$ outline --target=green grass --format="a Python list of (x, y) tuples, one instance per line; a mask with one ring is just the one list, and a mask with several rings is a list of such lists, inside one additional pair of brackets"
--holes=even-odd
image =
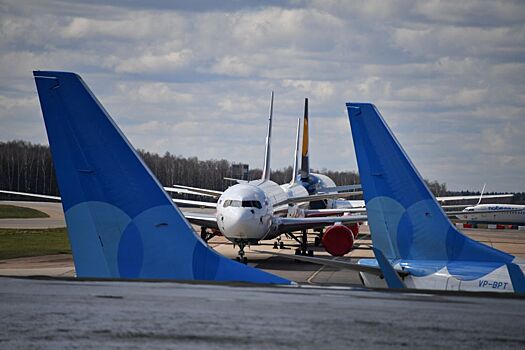
[(0, 219), (13, 218), (46, 218), (50, 216), (38, 210), (30, 208), (16, 206), (12, 205), (8, 205), (0, 204)]
[(68, 240), (66, 228), (56, 228), (54, 229), (31, 229), (0, 229), (0, 259), (8, 259), (22, 257), (28, 257), (55, 254), (64, 254), (71, 253), (70, 245)]

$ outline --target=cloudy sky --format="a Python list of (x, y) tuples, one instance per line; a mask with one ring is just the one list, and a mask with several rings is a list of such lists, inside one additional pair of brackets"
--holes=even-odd
[(32, 77), (32, 70), (71, 70), (81, 75), (135, 146), (154, 152), (247, 162), (252, 167), (262, 167), (270, 90), (276, 90), (272, 166), (278, 169), (292, 164), (296, 117), (301, 116), (305, 96), (310, 98), (311, 164), (314, 169), (357, 170), (344, 103), (348, 101), (369, 101), (375, 103), (424, 177), (446, 183), (449, 188), (479, 190), (486, 181), (490, 191), (525, 191), (525, 3), (521, 1), (299, 1), (176, 1), (76, 1), (42, 0), (36, 1), (0, 0), (0, 140), (22, 139), (37, 143), (48, 143)]

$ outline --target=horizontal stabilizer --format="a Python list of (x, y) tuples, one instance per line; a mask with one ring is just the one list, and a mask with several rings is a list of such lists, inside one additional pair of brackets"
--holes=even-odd
[(381, 276), (382, 272), (380, 268), (374, 266), (362, 265), (348, 261), (335, 260), (337, 258), (319, 258), (307, 256), (299, 255), (284, 254), (275, 252), (263, 251), (255, 250), (255, 252), (263, 254), (267, 254), (282, 257), (284, 258), (302, 261), (320, 265), (328, 266), (342, 269), (346, 269), (358, 272), (363, 272)]
[(404, 284), (399, 275), (394, 269), (390, 263), (385, 257), (379, 249), (373, 248), (373, 250), (384, 277), (387, 284), (388, 288), (395, 289), (402, 289), (406, 288), (405, 284)]

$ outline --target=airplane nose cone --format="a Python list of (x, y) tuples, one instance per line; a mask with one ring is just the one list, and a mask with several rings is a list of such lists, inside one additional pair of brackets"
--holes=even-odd
[(259, 238), (260, 234), (260, 229), (258, 223), (258, 219), (256, 215), (250, 209), (246, 208), (238, 208), (238, 209), (229, 211), (229, 213), (223, 216), (224, 234), (227, 238), (250, 239), (255, 238)]

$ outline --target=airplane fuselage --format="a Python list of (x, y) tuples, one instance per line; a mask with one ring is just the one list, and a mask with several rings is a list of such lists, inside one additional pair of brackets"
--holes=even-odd
[[(436, 261), (411, 261), (405, 260), (393, 264), (394, 268), (411, 273), (402, 280), (408, 288), (419, 289), (456, 291), (497, 292), (514, 292), (509, 274), (505, 264), (471, 261), (463, 261), (460, 263), (451, 264), (450, 262)], [(364, 284), (368, 287), (385, 288), (386, 284), (384, 279), (370, 273), (360, 272)], [(374, 266), (378, 266), (376, 259), (360, 259), (359, 264)], [(525, 271), (525, 264), (514, 261), (522, 271)]]
[[(468, 207), (463, 210), (464, 214), (457, 215), (457, 218), (468, 222), (494, 224), (504, 224), (525, 225), (525, 205), (497, 204), (482, 204), (474, 206)], [(478, 211), (494, 211), (496, 212), (486, 213), (487, 212), (475, 213)]]
[(237, 184), (227, 189), (218, 199), (216, 217), (219, 229), (224, 236), (229, 240), (233, 242), (237, 242), (242, 241), (251, 243), (255, 243), (263, 239), (270, 239), (278, 236), (275, 217), (287, 215), (288, 209), (288, 205), (276, 206), (277, 203), (283, 202), (288, 198), (296, 196), (307, 196), (308, 194), (304, 188), (299, 185), (293, 186), (286, 191), (273, 181), (254, 180), (244, 184)]

